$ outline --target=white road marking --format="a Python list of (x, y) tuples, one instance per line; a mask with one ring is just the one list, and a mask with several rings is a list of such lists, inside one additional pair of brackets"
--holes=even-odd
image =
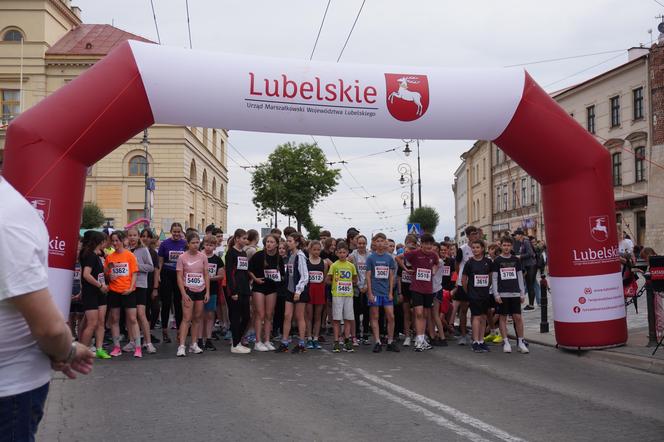
[(444, 417), (434, 413), (414, 403), (404, 399), (380, 388), (361, 380), (355, 380), (353, 383), (368, 389), (376, 394), (405, 407), (412, 411), (420, 414), (440, 426), (452, 431), (458, 435), (475, 442), (489, 442), (489, 440), (476, 433), (475, 433), (452, 422)]
[(372, 375), (364, 370), (357, 368), (353, 370), (366, 379), (402, 395), (410, 399), (441, 411), (452, 417), (456, 420), (477, 429), (492, 435), (506, 442), (524, 442), (524, 439), (512, 435), (492, 425), (471, 416), (452, 407), (414, 392), (376, 376)]

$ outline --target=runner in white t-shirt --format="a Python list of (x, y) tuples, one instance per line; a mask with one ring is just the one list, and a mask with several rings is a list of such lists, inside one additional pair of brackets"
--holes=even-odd
[(51, 376), (51, 368), (61, 371), (71, 378), (75, 378), (75, 371), (86, 374), (91, 371), (93, 354), (86, 346), (72, 342), (71, 332), (48, 290), (47, 262), (48, 252), (48, 232), (38, 213), (7, 181), (0, 178), (0, 200), (3, 208), (0, 212), (0, 418), (5, 434), (13, 435), (13, 440), (32, 441), (42, 416)]
[(479, 230), (473, 225), (466, 227), (465, 232), (468, 242), (458, 248), (456, 260), (457, 264), (457, 285), (452, 294), (453, 302), (453, 309), (451, 319), (453, 325), (457, 312), (459, 315), (459, 330), (461, 335), (458, 341), (458, 345), (470, 345), (470, 339), (467, 335), (467, 316), (469, 305), (469, 301), (468, 296), (465, 292), (461, 283), (464, 266), (468, 260), (472, 257), (472, 250), (469, 244), (473, 241), (479, 239)]

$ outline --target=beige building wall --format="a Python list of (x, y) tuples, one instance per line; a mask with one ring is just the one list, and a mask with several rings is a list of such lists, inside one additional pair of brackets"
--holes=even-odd
[(470, 150), (463, 154), (462, 157), (466, 164), (466, 174), (468, 182), (467, 197), (467, 208), (468, 224), (482, 229), (485, 240), (491, 238), (492, 220), (492, 182), (491, 161), (492, 143), (487, 141), (477, 141)]
[[(159, 230), (168, 230), (172, 222), (180, 222), (184, 225), (202, 229), (211, 222), (227, 231), (227, 199), (228, 171), (226, 162), (227, 130), (178, 126), (157, 125), (148, 129), (148, 174), (157, 180), (154, 194), (153, 225)], [(45, 53), (72, 29), (81, 23), (77, 8), (72, 9), (69, 0), (32, 0), (10, 1), (0, 1), (0, 90), (20, 90), (20, 71), (23, 64), (23, 92), (22, 109), (27, 109), (75, 78), (95, 63), (101, 57), (81, 54), (54, 55)], [(97, 203), (117, 229), (143, 215), (145, 201), (145, 174), (130, 176), (130, 162), (133, 158), (146, 156), (142, 143), (143, 133), (139, 133), (100, 161), (90, 169), (86, 184), (85, 201)], [(1, 41), (6, 32), (13, 29), (20, 30), (24, 37), (22, 59), (20, 42)], [(0, 162), (5, 141), (6, 127), (3, 123), (0, 127)], [(5, 123), (17, 115), (2, 115)]]

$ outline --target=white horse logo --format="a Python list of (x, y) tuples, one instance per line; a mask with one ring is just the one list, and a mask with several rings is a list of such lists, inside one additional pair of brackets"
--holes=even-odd
[[(594, 220), (595, 224), (591, 229), (591, 235), (596, 239), (602, 241), (608, 239), (608, 228), (604, 223), (606, 222), (606, 218), (602, 217), (599, 217)], [(597, 237), (596, 234), (600, 234)]]
[(406, 77), (402, 77), (398, 79), (399, 87), (398, 91), (391, 93), (388, 98), (389, 102), (393, 103), (394, 98), (398, 98), (402, 100), (415, 103), (417, 107), (416, 115), (420, 116), (422, 113), (421, 94), (419, 92), (413, 91), (408, 90), (408, 84), (419, 84), (420, 82), (417, 77), (411, 76)]

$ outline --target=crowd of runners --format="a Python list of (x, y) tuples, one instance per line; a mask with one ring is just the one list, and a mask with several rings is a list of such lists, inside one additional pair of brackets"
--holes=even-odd
[(177, 357), (217, 350), (219, 342), (230, 341), (232, 353), (268, 352), (299, 353), (320, 349), (326, 341), (332, 352), (352, 352), (362, 345), (371, 345), (373, 352), (389, 351), (398, 352), (407, 347), (419, 352), (447, 344), (452, 340), (479, 353), (491, 351), (487, 343), (498, 344), (505, 353), (513, 351), (508, 336), (508, 324), (513, 324), (517, 352), (529, 353), (524, 334), (521, 306), (529, 295), (526, 310), (532, 310), (535, 299), (535, 273), (544, 274), (544, 260), (521, 230), (486, 245), (480, 230), (470, 225), (465, 231), (467, 243), (459, 247), (451, 241), (436, 242), (431, 234), (409, 235), (400, 244), (378, 232), (370, 238), (350, 227), (345, 238), (335, 240), (328, 231), (322, 231), (318, 240), (307, 240), (293, 228), (275, 229), (260, 241), (258, 231), (238, 229), (225, 241), (222, 230), (210, 225), (205, 233), (173, 223), (169, 237), (161, 242), (150, 229), (106, 232), (86, 231), (81, 240), (69, 321), (73, 334), (102, 360), (130, 353), (136, 358), (158, 351), (158, 344), (177, 341)]

